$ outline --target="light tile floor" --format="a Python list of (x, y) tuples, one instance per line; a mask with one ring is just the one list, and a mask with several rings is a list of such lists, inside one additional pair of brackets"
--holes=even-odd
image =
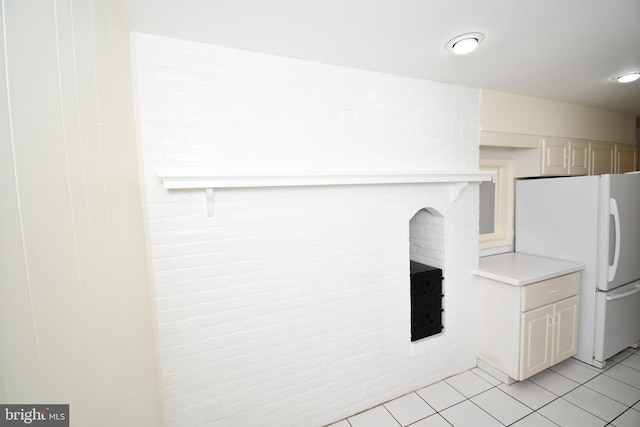
[(599, 369), (573, 359), (569, 359), (526, 380), (509, 386), (504, 384), (477, 368), (459, 374), (333, 424), (329, 427), (501, 427), (505, 426), (522, 427), (640, 427), (640, 350), (630, 348), (609, 359), (605, 369)]

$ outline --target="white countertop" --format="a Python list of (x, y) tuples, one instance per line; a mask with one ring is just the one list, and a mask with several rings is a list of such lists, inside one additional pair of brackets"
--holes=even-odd
[(522, 286), (548, 279), (579, 271), (583, 269), (584, 265), (580, 263), (560, 260), (519, 253), (512, 252), (493, 256), (481, 257), (479, 260), (479, 268), (473, 271), (473, 274), (505, 283), (517, 286)]

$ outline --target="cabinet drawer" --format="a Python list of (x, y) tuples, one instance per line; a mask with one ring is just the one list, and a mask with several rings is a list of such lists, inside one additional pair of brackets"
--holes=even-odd
[(579, 293), (580, 279), (580, 274), (577, 272), (527, 285), (522, 287), (521, 298), (521, 309), (523, 312), (570, 297)]

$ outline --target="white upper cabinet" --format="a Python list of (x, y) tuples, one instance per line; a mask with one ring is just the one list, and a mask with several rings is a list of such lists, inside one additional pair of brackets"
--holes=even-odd
[(615, 152), (616, 146), (612, 144), (601, 144), (591, 143), (591, 164), (590, 175), (610, 174), (615, 173)]
[(585, 175), (589, 174), (589, 146), (588, 142), (567, 140), (551, 138), (544, 138), (542, 141), (542, 152), (541, 175), (548, 176)]
[(633, 145), (606, 143), (596, 143), (583, 141), (554, 138), (541, 138), (541, 157), (540, 176), (547, 176), (601, 175), (606, 174), (624, 173), (638, 170), (637, 148)]
[(638, 160), (637, 151), (636, 147), (632, 146), (620, 145), (616, 145), (616, 173), (625, 173), (638, 170)]
[(570, 175), (584, 175), (588, 174), (589, 170), (589, 163), (590, 153), (589, 148), (587, 143), (583, 142), (574, 141), (570, 141), (570, 146), (569, 153), (570, 151), (569, 169)]

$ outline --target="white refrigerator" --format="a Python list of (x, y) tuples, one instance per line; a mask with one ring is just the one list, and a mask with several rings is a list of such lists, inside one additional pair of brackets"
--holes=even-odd
[(516, 181), (515, 250), (519, 252), (579, 262), (586, 266), (581, 275), (579, 318), (578, 349), (575, 359), (603, 368), (607, 359), (630, 346), (636, 346), (640, 340), (640, 173), (610, 175), (527, 179)]

